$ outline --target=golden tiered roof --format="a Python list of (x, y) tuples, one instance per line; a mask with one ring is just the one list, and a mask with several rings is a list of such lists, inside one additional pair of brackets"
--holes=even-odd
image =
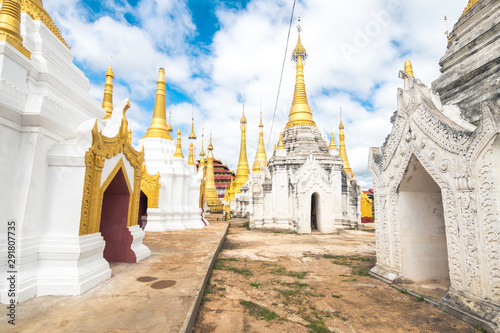
[(31, 58), (31, 53), (23, 45), (23, 39), (20, 33), (21, 13), (21, 5), (16, 1), (10, 1), (4, 0), (3, 2), (0, 0), (0, 41), (5, 41), (12, 46), (27, 58)]
[[(285, 128), (289, 128), (295, 126), (312, 126), (317, 127), (313, 119), (311, 110), (307, 100), (303, 69), (303, 62), (306, 58), (307, 54), (305, 49), (301, 42), (300, 35), (301, 29), (300, 24), (297, 26), (298, 30), (298, 39), (297, 44), (292, 54), (292, 60), (297, 62), (296, 67), (296, 81), (293, 100), (288, 122)], [(300, 16), (299, 21), (300, 23)]]
[(240, 121), (241, 127), (241, 140), (239, 161), (238, 163), (236, 175), (236, 185), (235, 189), (237, 193), (240, 193), (241, 186), (248, 181), (248, 176), (250, 172), (248, 164), (246, 149), (246, 125), (247, 121), (244, 114), (244, 105), (243, 108), (243, 112), (242, 117)]
[(104, 87), (104, 93), (102, 105), (103, 109), (106, 111), (106, 115), (104, 119), (109, 119), (111, 116), (113, 109), (113, 81), (114, 75), (111, 64), (106, 72), (106, 79)]
[(142, 138), (161, 138), (169, 140), (173, 140), (168, 129), (166, 121), (166, 91), (165, 70), (162, 68), (160, 68), (159, 73), (159, 77), (157, 83), (156, 97), (155, 102), (153, 116), (151, 124), (147, 131)]
[(252, 169), (253, 172), (255, 172), (259, 173), (261, 169), (260, 170), (262, 161), (267, 167), (267, 158), (265, 150), (263, 135), (263, 133), (262, 112), (260, 115), (260, 122), (259, 126), (260, 128), (258, 146), (256, 154), (254, 163)]

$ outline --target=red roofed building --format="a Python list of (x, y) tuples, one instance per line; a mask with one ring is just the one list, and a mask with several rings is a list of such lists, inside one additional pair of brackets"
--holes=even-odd
[[(235, 173), (228, 168), (225, 164), (222, 164), (220, 160), (214, 158), (213, 162), (214, 168), (214, 177), (217, 193), (220, 199), (224, 197), (226, 186), (229, 189), (232, 180), (235, 176)], [(198, 159), (196, 166), (199, 167), (199, 161)]]

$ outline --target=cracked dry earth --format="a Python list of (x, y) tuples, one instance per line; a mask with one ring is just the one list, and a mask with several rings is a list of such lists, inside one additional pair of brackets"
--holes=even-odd
[(300, 235), (269, 230), (247, 230), (240, 221), (232, 221), (227, 238), (214, 266), (193, 331), (197, 333), (220, 332), (404, 332), (479, 332), (471, 326), (448, 314), (408, 294), (404, 294), (367, 274), (375, 262), (375, 233), (365, 231), (342, 231), (337, 235), (327, 235), (316, 233), (308, 235)]

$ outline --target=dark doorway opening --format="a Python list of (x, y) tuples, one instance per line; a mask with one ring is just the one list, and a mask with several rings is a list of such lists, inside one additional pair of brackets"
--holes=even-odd
[(318, 229), (317, 224), (317, 219), (318, 213), (317, 215), (318, 199), (318, 195), (317, 193), (313, 193), (311, 197), (311, 230), (316, 230)]
[(135, 254), (131, 249), (132, 236), (127, 226), (128, 213), (129, 209), (130, 194), (128, 188), (122, 169), (120, 169), (116, 174), (111, 182), (105, 191), (103, 195), (100, 228), (101, 235), (102, 235), (106, 244), (103, 253), (104, 258), (109, 262), (137, 262)]
[(137, 223), (143, 230), (145, 227), (147, 222), (146, 218), (147, 218), (148, 199), (146, 195), (142, 190), (140, 193), (139, 211), (138, 214), (138, 223)]

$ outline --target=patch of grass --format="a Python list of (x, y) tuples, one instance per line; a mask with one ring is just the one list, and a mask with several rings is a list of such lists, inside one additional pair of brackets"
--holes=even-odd
[(252, 283), (254, 282), (250, 283), (250, 286), (257, 288), (258, 288), (263, 284), (256, 283)]
[(352, 274), (354, 275), (363, 276), (369, 276), (369, 271), (363, 268), (353, 268), (352, 270)]
[(408, 293), (407, 289), (403, 288), (404, 289), (400, 289), (400, 292), (404, 294), (408, 294)]
[(285, 232), (276, 230), (272, 232), (276, 234), (281, 234)]
[(342, 275), (338, 275), (341, 277), (350, 277), (350, 275), (340, 274)]
[(300, 289), (282, 290), (284, 289), (274, 288), (274, 290), (278, 292), (282, 296), (286, 298), (302, 295), (302, 291)]
[(298, 279), (304, 279), (308, 272), (299, 272), (287, 271), (285, 267), (281, 266), (271, 270), (270, 273), (274, 275), (294, 277)]
[(216, 289), (219, 291), (224, 291), (227, 289), (224, 287), (220, 287)]
[(484, 333), (488, 332), (486, 330), (480, 327), (476, 324), (472, 326), (474, 327), (474, 328), (479, 331)]
[(357, 282), (357, 278), (352, 278), (354, 279), (342, 280), (340, 281), (344, 282)]
[(263, 319), (267, 321), (268, 321), (280, 318), (279, 317), (276, 313), (261, 306), (253, 302), (243, 300), (239, 303), (249, 310), (249, 314), (259, 319)]
[(249, 221), (248, 221), (244, 223), (243, 222), (242, 227), (248, 229), (246, 230), (251, 230), (249, 225)]
[[(329, 330), (324, 325), (324, 321), (316, 314), (315, 319), (314, 319), (307, 315), (302, 316), (303, 319), (309, 322), (310, 323), (305, 326), (309, 329), (309, 332), (316, 333), (326, 333), (331, 331)], [(314, 311), (313, 314), (314, 316)]]
[(232, 271), (238, 274), (246, 277), (251, 276), (253, 276), (253, 274), (249, 269), (245, 268), (230, 267), (225, 270), (227, 270)]
[(332, 293), (332, 297), (337, 298), (341, 298), (342, 296), (335, 294)]
[(343, 315), (342, 314), (338, 312), (334, 312), (333, 315), (338, 318), (342, 320), (343, 321), (348, 321), (348, 318)]
[(424, 301), (424, 297), (421, 295), (417, 297), (417, 302), (421, 302)]
[(324, 254), (322, 257), (326, 259), (335, 259), (336, 257), (336, 256), (328, 254)]

